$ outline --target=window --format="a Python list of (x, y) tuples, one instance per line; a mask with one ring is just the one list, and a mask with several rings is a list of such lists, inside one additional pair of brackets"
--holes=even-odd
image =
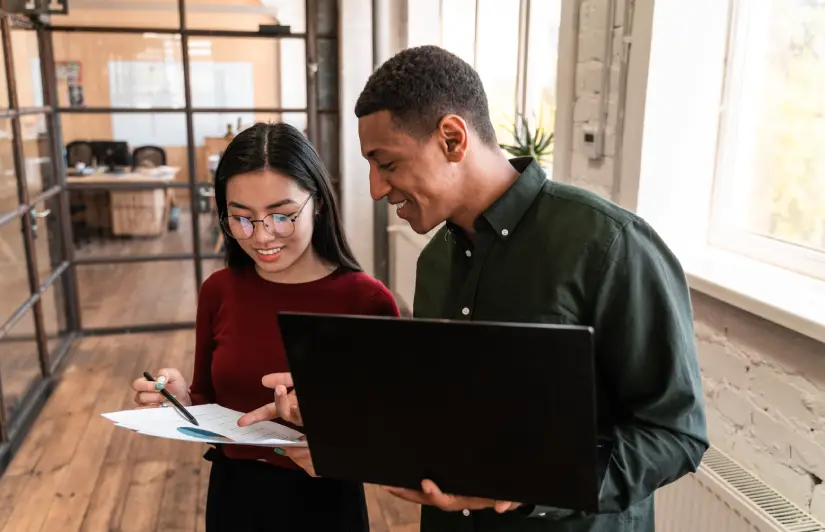
[(725, 91), (709, 239), (713, 245), (809, 276), (825, 280), (825, 120), (825, 0), (773, 0), (762, 2), (747, 2), (734, 0)]
[(441, 45), (474, 66), (483, 81), (489, 102), (491, 118), (500, 142), (508, 143), (512, 141), (509, 130), (518, 112), (524, 114), (533, 128), (539, 123), (548, 131), (553, 131), (556, 106), (556, 76), (557, 48), (562, 0), (441, 0)]
[[(679, 258), (692, 289), (825, 343), (825, 247), (823, 240), (823, 184), (825, 165), (821, 148), (825, 139), (825, 86), (823, 56), (825, 0), (768, 0), (757, 2), (741, 0), (697, 0), (690, 2), (665, 2), (652, 5), (637, 2), (630, 60), (629, 85), (638, 89), (628, 92), (621, 154), (623, 163), (617, 201), (647, 219)], [(702, 27), (702, 39), (695, 38), (698, 27)]]

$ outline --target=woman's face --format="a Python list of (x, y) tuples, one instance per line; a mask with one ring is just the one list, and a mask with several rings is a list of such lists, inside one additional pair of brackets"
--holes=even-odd
[(228, 215), (226, 225), (236, 238), (240, 246), (254, 261), (260, 271), (273, 274), (285, 271), (306, 253), (310, 246), (314, 229), (315, 201), (308, 192), (300, 188), (292, 177), (269, 170), (237, 175), (228, 180), (226, 194)]

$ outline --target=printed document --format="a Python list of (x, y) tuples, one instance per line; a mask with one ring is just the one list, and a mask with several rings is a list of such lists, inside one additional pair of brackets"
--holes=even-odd
[(137, 409), (102, 414), (102, 416), (114, 422), (117, 426), (129, 429), (142, 434), (165, 438), (205, 443), (234, 444), (251, 445), (267, 447), (307, 447), (302, 433), (280, 424), (270, 421), (261, 422), (245, 427), (238, 427), (237, 420), (245, 414), (216, 404), (205, 404), (186, 408), (198, 420), (199, 426), (192, 424), (174, 407)]

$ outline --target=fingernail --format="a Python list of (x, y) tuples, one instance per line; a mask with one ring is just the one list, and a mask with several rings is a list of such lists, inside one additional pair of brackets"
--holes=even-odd
[(154, 388), (159, 391), (164, 389), (164, 384), (161, 382), (156, 382)]
[(285, 450), (281, 448), (275, 448), (273, 449), (275, 453), (282, 456), (285, 455)]

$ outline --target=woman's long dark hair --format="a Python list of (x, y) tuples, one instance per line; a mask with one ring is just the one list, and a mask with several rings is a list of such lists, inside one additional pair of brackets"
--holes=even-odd
[[(332, 189), (330, 177), (319, 155), (307, 138), (296, 127), (283, 123), (270, 124), (258, 123), (237, 135), (230, 143), (222, 156), (215, 175), (215, 197), (220, 219), (225, 219), (228, 212), (226, 197), (227, 182), (234, 176), (268, 169), (292, 177), (301, 188), (313, 196), (318, 213), (315, 219), (311, 244), (318, 255), (326, 261), (353, 271), (363, 271), (354, 256), (344, 234), (337, 204)], [(253, 260), (232, 237), (226, 237), (225, 242), (225, 259), (227, 267), (238, 268), (253, 264)]]

